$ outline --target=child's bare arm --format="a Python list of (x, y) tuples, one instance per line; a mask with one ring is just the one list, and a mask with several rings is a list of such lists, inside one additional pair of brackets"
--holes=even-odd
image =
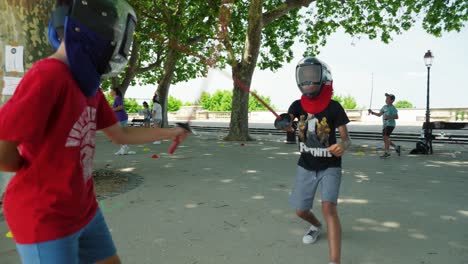
[(328, 146), (328, 151), (334, 155), (334, 156), (338, 157), (342, 156), (347, 149), (351, 146), (351, 142), (346, 125), (341, 125), (343, 126), (338, 127), (338, 132), (339, 130), (341, 140), (340, 143), (334, 144), (329, 147)]
[(153, 141), (165, 139), (174, 139), (178, 136), (180, 141), (183, 141), (189, 132), (180, 127), (170, 128), (144, 128), (122, 127), (117, 123), (109, 127), (102, 129), (105, 135), (116, 144), (138, 144), (147, 143)]
[(368, 110), (370, 114), (374, 115), (379, 117), (383, 115), (383, 113), (381, 112), (374, 112), (370, 109)]
[(13, 172), (14, 172), (18, 171), (21, 167), (23, 163), (23, 159), (19, 152), (17, 148), (18, 147), (18, 143), (17, 142), (5, 141), (0, 140), (0, 171)]

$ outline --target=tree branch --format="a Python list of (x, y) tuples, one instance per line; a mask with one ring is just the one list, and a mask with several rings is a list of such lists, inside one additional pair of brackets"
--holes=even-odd
[(286, 0), (286, 2), (280, 5), (275, 9), (271, 11), (267, 12), (263, 14), (263, 27), (271, 23), (278, 18), (286, 14), (293, 9), (302, 7), (306, 7), (310, 5), (311, 3), (315, 1), (316, 0)]
[(161, 48), (156, 51), (156, 61), (144, 67), (140, 67), (135, 70), (135, 74), (140, 74), (153, 69), (157, 67), (161, 66), (162, 60), (163, 48)]

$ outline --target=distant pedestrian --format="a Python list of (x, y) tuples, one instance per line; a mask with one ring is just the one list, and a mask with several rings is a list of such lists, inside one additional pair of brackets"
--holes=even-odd
[(396, 145), (391, 141), (390, 136), (394, 130), (396, 126), (396, 122), (395, 120), (399, 118), (398, 115), (398, 111), (393, 104), (395, 100), (395, 95), (391, 94), (385, 93), (386, 99), (385, 101), (386, 103), (380, 110), (378, 113), (374, 112), (370, 109), (368, 109), (369, 114), (375, 115), (379, 117), (382, 116), (383, 124), (383, 129), (382, 131), (384, 143), (384, 154), (379, 157), (386, 158), (390, 157), (390, 146), (392, 146), (395, 150), (399, 157), (401, 153), (401, 147), (398, 145)]
[[(155, 94), (153, 98), (153, 110), (152, 115), (153, 119), (154, 127), (161, 127), (162, 123), (162, 108), (159, 102), (157, 93)], [(153, 144), (161, 144), (161, 141), (154, 141)]]
[(147, 102), (145, 101), (144, 100), (143, 105), (144, 109), (143, 107), (142, 113), (144, 117), (144, 126), (145, 128), (149, 128), (151, 123), (152, 115), (152, 110), (149, 109), (149, 106)]
[[(113, 106), (112, 104), (112, 109), (114, 112), (119, 122), (120, 126), (125, 127), (127, 127), (128, 121), (128, 115), (125, 109), (123, 97), (121, 92), (119, 88), (113, 88), (111, 91), (111, 95), (114, 99)], [(127, 144), (123, 144), (120, 148), (115, 154), (116, 155), (120, 155), (135, 154), (135, 152), (129, 150), (129, 148)]]

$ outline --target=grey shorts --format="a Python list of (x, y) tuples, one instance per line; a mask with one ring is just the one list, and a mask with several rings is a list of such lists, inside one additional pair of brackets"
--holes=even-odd
[(154, 125), (160, 127), (162, 122), (162, 119), (154, 119), (153, 121)]
[(321, 200), (330, 202), (337, 204), (341, 180), (342, 170), (340, 167), (333, 167), (317, 171), (309, 171), (298, 165), (294, 188), (289, 198), (289, 204), (297, 210), (308, 210), (312, 209), (315, 195), (318, 186), (320, 185), (321, 195)]

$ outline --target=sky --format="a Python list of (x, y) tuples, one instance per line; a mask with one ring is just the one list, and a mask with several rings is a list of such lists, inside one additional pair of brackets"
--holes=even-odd
[[(427, 69), (423, 58), (427, 50), (431, 50), (434, 58), (430, 73), (430, 108), (468, 107), (468, 27), (463, 28), (460, 32), (444, 33), (441, 38), (437, 38), (423, 31), (419, 25), (414, 28), (394, 37), (392, 42), (386, 44), (378, 40), (368, 40), (365, 36), (358, 39), (340, 32), (335, 33), (328, 38), (326, 46), (320, 49), (320, 53), (317, 57), (328, 64), (331, 68), (334, 80), (334, 93), (343, 96), (349, 95), (355, 98), (358, 106), (364, 108), (379, 108), (385, 104), (385, 93), (393, 93), (396, 97), (396, 101), (405, 100), (410, 102), (417, 108), (425, 108), (427, 91)], [(278, 110), (287, 110), (290, 104), (301, 96), (295, 80), (295, 68), (305, 49), (305, 45), (298, 43), (293, 48), (295, 58), (276, 72), (256, 70), (252, 79), (251, 90), (256, 90), (259, 95), (270, 97), (272, 105)], [(232, 82), (228, 69), (222, 70), (212, 69), (207, 77), (193, 80), (170, 86), (169, 95), (185, 102), (192, 102), (198, 99), (202, 91), (206, 91), (212, 94), (217, 90), (232, 90)], [(156, 85), (129, 87), (126, 98), (136, 98), (139, 102), (144, 99), (149, 100), (156, 89)]]

